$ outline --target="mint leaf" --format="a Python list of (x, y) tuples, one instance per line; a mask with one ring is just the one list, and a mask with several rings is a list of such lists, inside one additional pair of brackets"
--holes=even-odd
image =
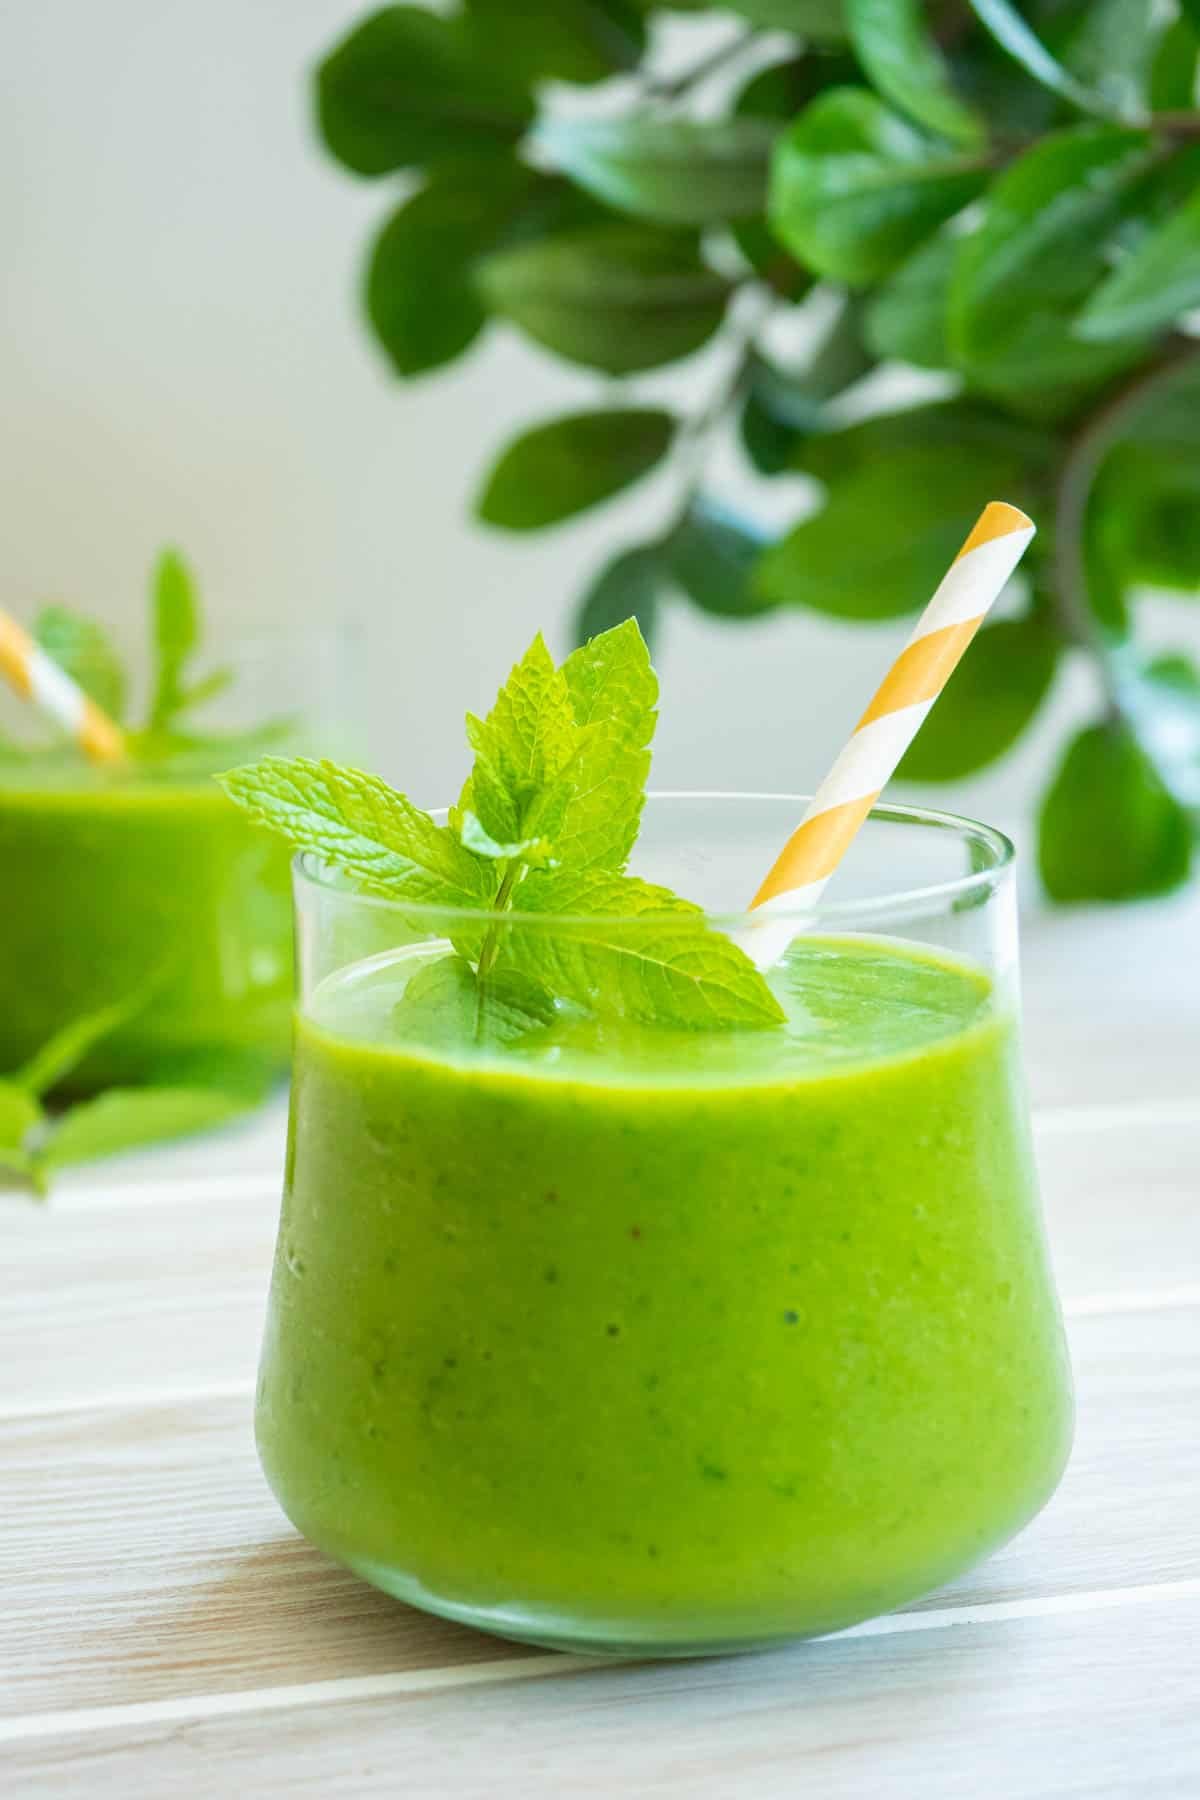
[(230, 665), (220, 667), (187, 688), (180, 696), (180, 704), (177, 710), (192, 709), (224, 692), (234, 681), (234, 670)]
[(124, 715), (127, 693), (127, 674), (108, 636), (99, 625), (60, 606), (43, 608), (34, 624), (33, 635), (36, 641), (65, 673), (70, 676), (109, 717), (119, 723)]
[(44, 1115), (36, 1099), (13, 1081), (0, 1080), (0, 1172), (14, 1175), (31, 1184), (39, 1194), (45, 1193), (45, 1181), (37, 1165), (35, 1154), (28, 1146), (31, 1136), (43, 1122)]
[(160, 557), (155, 570), (152, 587), (152, 613), (153, 645), (156, 663), (149, 721), (152, 728), (165, 726), (185, 705), (183, 681), (185, 669), (200, 640), (200, 616), (195, 584), (189, 568), (176, 550), (166, 550)]
[(470, 779), (470, 806), (487, 835), (497, 844), (512, 843), (557, 831), (567, 794), (557, 781), (576, 750), (575, 718), (566, 678), (555, 666), (540, 632), (520, 662), (515, 665), (485, 720), (467, 715), (467, 736), (477, 756)]
[(534, 871), (520, 888), (520, 906), (525, 913), (562, 914), (562, 923), (544, 928), (520, 924), (502, 932), (497, 962), (533, 979), (549, 992), (593, 1010), (652, 1024), (692, 1029), (760, 1028), (784, 1022), (785, 1013), (761, 974), (739, 946), (707, 924), (699, 908), (665, 890), (635, 878), (595, 871)]
[(248, 1102), (242, 1093), (206, 1087), (113, 1088), (67, 1111), (36, 1158), (41, 1173), (210, 1128), (224, 1122), (245, 1110)]
[(137, 1013), (148, 1002), (149, 990), (144, 988), (135, 995), (71, 1021), (42, 1046), (28, 1062), (10, 1078), (13, 1083), (28, 1095), (42, 1095), (51, 1090), (81, 1062), (93, 1046)]
[(452, 955), (428, 964), (411, 978), (392, 1016), (399, 1037), (433, 1048), (461, 1049), (468, 1044), (501, 1047), (552, 1024), (557, 1016), (554, 1001), (540, 986), (515, 969), (499, 969), (481, 978), (464, 958)]
[(519, 858), (532, 864), (542, 863), (550, 859), (551, 849), (549, 841), (542, 837), (534, 837), (511, 843), (499, 843), (486, 832), (474, 812), (459, 805), (454, 811), (453, 822), (463, 846), (474, 854), (498, 861), (505, 861)]
[(586, 733), (570, 765), (572, 787), (555, 838), (556, 859), (580, 869), (623, 870), (637, 836), (651, 761), (650, 746), (657, 720), (658, 681), (650, 662), (648, 649), (636, 621), (628, 620), (577, 648), (561, 666), (576, 724)]
[(287, 838), (297, 849), (315, 854), (322, 862), (351, 876), (362, 891), (428, 904), (478, 907), (489, 903), (496, 889), (495, 871), (464, 849), (451, 830), (438, 824), (380, 779), (357, 770), (305, 758), (268, 757), (217, 777), (225, 792), (254, 818)]
[(7, 1173), (17, 1176), (28, 1182), (39, 1196), (44, 1196), (47, 1191), (47, 1185), (45, 1177), (32, 1153), (19, 1148), (0, 1145), (0, 1172)]
[(0, 1146), (12, 1150), (22, 1150), (28, 1133), (42, 1121), (42, 1110), (35, 1097), (16, 1080), (0, 1080)]

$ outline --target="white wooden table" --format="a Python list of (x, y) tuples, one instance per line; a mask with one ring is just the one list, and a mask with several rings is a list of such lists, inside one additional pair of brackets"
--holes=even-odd
[(49, 1209), (0, 1200), (0, 1792), (37, 1797), (269, 1795), (629, 1796), (998, 1797), (1200, 1796), (1200, 907), (1194, 901), (1027, 925), (1025, 962), (1030, 1068), (1050, 1229), (1069, 1321), (1081, 1405), (1077, 1449), (1059, 1496), (1026, 1534), (968, 1577), (922, 1604), (839, 1637), (757, 1656), (684, 1664), (602, 1666), (505, 1645), (407, 1610), (327, 1563), (292, 1532), (259, 1477), (250, 1437), (253, 1375), (279, 1185), (281, 1114), (194, 1145), (98, 1166), (60, 1189)]

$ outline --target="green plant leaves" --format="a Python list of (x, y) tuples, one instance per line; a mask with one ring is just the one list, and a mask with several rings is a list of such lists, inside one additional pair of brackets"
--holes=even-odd
[(1048, 136), (999, 177), (986, 196), (981, 224), (960, 244), (949, 291), (948, 334), (953, 359), (974, 385), (1033, 417), (1053, 418), (1073, 410), (1084, 394), (1140, 356), (1141, 344), (1089, 344), (1073, 334), (1073, 320), (1103, 270), (1106, 238), (1122, 217), (1150, 157), (1146, 135), (1113, 126), (1083, 126)]
[(1179, 210), (1145, 238), (1094, 292), (1075, 321), (1075, 333), (1092, 343), (1146, 334), (1172, 324), (1179, 314), (1200, 304), (1200, 191), (1194, 192)]
[(991, 763), (1006, 753), (1030, 725), (1048, 694), (1056, 670), (1060, 643), (1040, 618), (1034, 616), (984, 625), (933, 707), (897, 770), (902, 779), (931, 782), (957, 780)]
[(694, 1029), (762, 1028), (783, 1022), (782, 1008), (746, 954), (723, 934), (708, 928), (699, 910), (667, 891), (627, 876), (590, 872), (533, 872), (521, 888), (522, 911), (563, 915), (553, 930), (517, 929), (505, 932), (501, 953), (506, 967), (512, 967), (555, 994), (596, 1011), (648, 1023)]
[(1058, 52), (1061, 63), (1116, 116), (1140, 123), (1146, 123), (1149, 76), (1156, 43), (1163, 30), (1163, 11), (1143, 0), (1088, 0), (1071, 29), (1062, 38)]
[(1176, 388), (1165, 387), (1148, 396), (1126, 435), (1111, 448), (1095, 478), (1087, 505), (1085, 539), (1089, 591), (1093, 607), (1108, 626), (1119, 630), (1127, 626), (1125, 594), (1140, 583), (1186, 592), (1200, 591), (1200, 447), (1193, 413), (1189, 424), (1186, 410), (1195, 404), (1198, 383), (1194, 372), (1182, 375)]
[(844, 0), (728, 0), (728, 10), (737, 13), (756, 26), (793, 32), (804, 38), (826, 43), (843, 41), (847, 35)]
[[(1197, 36), (1197, 30), (1184, 15), (1170, 25), (1160, 40), (1152, 61), (1148, 79), (1148, 102), (1153, 112), (1190, 109), (1196, 88), (1197, 65), (1200, 54), (1200, 40)], [(1200, 29), (1200, 14), (1196, 19), (1196, 27)]]
[(441, 366), (457, 358), (482, 330), (488, 314), (474, 283), (474, 264), (497, 245), (516, 213), (533, 199), (540, 178), (517, 164), (499, 156), (493, 161), (450, 165), (432, 175), (427, 185), (401, 204), (385, 223), (371, 249), (363, 292), (370, 322), (396, 373), (407, 378)]
[(948, 298), (959, 239), (946, 230), (934, 236), (898, 267), (872, 298), (866, 313), (863, 334), (876, 355), (934, 369), (944, 369), (949, 361), (946, 327)]
[(749, 116), (707, 121), (637, 115), (615, 119), (546, 118), (535, 130), (534, 141), (555, 166), (601, 200), (623, 212), (670, 226), (704, 225), (760, 214), (765, 204), (770, 154), (778, 129), (769, 121)]
[(43, 609), (35, 622), (33, 633), (35, 640), (64, 672), (70, 676), (110, 718), (119, 723), (124, 718), (127, 696), (127, 673), (106, 632), (92, 621), (57, 605)]
[(364, 176), (376, 176), (450, 157), (489, 156), (521, 137), (532, 116), (532, 105), (522, 85), (503, 66), (479, 52), (463, 19), (438, 17), (418, 6), (388, 6), (355, 26), (318, 68), (316, 80), (318, 120), (327, 149), (346, 167)]
[(846, 14), (852, 41), (860, 63), (880, 95), (925, 128), (967, 146), (977, 146), (985, 136), (981, 122), (954, 92), (947, 66), (926, 21), (922, 0), (846, 0)]
[(478, 274), (485, 299), (492, 311), (511, 319), (529, 335), (564, 358), (614, 374), (624, 374), (674, 361), (697, 350), (719, 327), (730, 292), (729, 284), (703, 264), (693, 238), (633, 224), (612, 224), (580, 230), (499, 252), (483, 261)]
[(858, 286), (869, 284), (889, 272), (941, 224), (981, 191), (987, 176), (982, 164), (918, 133), (865, 89), (845, 88), (828, 91), (811, 104), (779, 142), (773, 162), (769, 213), (775, 235), (803, 262), (824, 275)]
[(696, 497), (663, 544), (668, 567), (679, 588), (699, 610), (719, 617), (740, 618), (763, 612), (775, 603), (751, 581), (763, 549), (764, 537), (712, 501)]
[(1088, 727), (1072, 741), (1044, 799), (1039, 820), (1038, 859), (1043, 882), (1050, 896), (1059, 902), (1120, 901), (1167, 892), (1185, 882), (1191, 866), (1192, 836), (1187, 813), (1167, 788), (1157, 770), (1129, 730), (1114, 723)]
[(473, 46), (482, 62), (503, 67), (525, 86), (548, 79), (584, 84), (593, 83), (636, 64), (645, 46), (645, 20), (632, 0), (519, 0), (465, 0), (465, 16)]
[(614, 409), (570, 415), (525, 432), (507, 447), (489, 473), (476, 507), (477, 515), (488, 524), (519, 531), (540, 529), (573, 516), (615, 495), (650, 471), (667, 453), (675, 426), (670, 414), (657, 409)]
[(632, 546), (619, 553), (603, 566), (585, 591), (576, 614), (573, 630), (574, 641), (580, 645), (628, 620), (635, 620), (646, 645), (653, 646), (661, 601), (670, 583), (660, 546), (656, 543)]
[(804, 366), (789, 371), (757, 354), (751, 361), (746, 400), (740, 424), (743, 445), (753, 465), (764, 475), (778, 474), (791, 465), (798, 444), (806, 437), (827, 428), (826, 404), (863, 377), (875, 365), (863, 337), (862, 304), (856, 297), (846, 296), (822, 338), (814, 345)]
[(962, 398), (929, 402), (903, 410), (880, 413), (835, 430), (828, 430), (804, 439), (794, 450), (793, 465), (832, 487), (874, 465), (921, 450), (962, 449), (994, 494), (1023, 489), (1026, 472), (1048, 467), (1055, 453), (1055, 441), (1039, 427), (1014, 419), (983, 401)]
[(1112, 108), (1104, 98), (1076, 79), (1046, 48), (1010, 0), (970, 0), (972, 10), (1001, 47), (1011, 56), (1041, 85), (1083, 111), (1102, 117), (1111, 117)]
[(1012, 482), (995, 479), (1005, 460), (966, 444), (917, 444), (880, 459), (870, 458), (841, 476), (830, 490), (824, 509), (802, 523), (762, 556), (755, 579), (763, 597), (784, 605), (801, 605), (833, 616), (861, 620), (884, 619), (910, 613), (928, 601), (986, 501), (1012, 489)]
[(490, 877), (480, 862), (463, 849), (451, 830), (440, 826), (377, 777), (327, 762), (300, 758), (269, 757), (217, 777), (224, 791), (257, 821), (287, 838), (294, 846), (351, 875), (361, 891), (406, 899), (415, 903), (460, 906), (478, 905), (490, 896)]

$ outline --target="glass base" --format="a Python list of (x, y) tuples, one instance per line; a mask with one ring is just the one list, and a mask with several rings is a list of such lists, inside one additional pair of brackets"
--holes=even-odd
[(811, 1629), (765, 1630), (707, 1637), (661, 1635), (661, 1627), (629, 1621), (585, 1621), (547, 1609), (530, 1609), (517, 1606), (488, 1606), (459, 1602), (427, 1590), (418, 1579), (365, 1559), (348, 1557), (340, 1559), (355, 1574), (408, 1606), (505, 1640), (547, 1650), (616, 1661), (675, 1660), (763, 1652), (787, 1644), (836, 1633), (875, 1615), (869, 1613)]

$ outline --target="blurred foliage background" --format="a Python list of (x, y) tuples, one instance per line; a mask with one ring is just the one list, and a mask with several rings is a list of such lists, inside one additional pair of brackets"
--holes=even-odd
[[(497, 450), (474, 499), (478, 517), (500, 530), (535, 533), (601, 504), (669, 461), (677, 471), (668, 517), (643, 541), (615, 545), (578, 600), (579, 637), (635, 614), (651, 639), (664, 606), (683, 603), (733, 619), (794, 606), (863, 622), (899, 617), (922, 606), (985, 500), (1002, 496), (1028, 509), (1040, 528), (1010, 605), (983, 630), (900, 771), (912, 781), (951, 782), (1001, 757), (1035, 720), (1067, 652), (1088, 658), (1102, 702), (1096, 717), (1063, 746), (1039, 804), (1039, 868), (1055, 900), (1122, 899), (1169, 890), (1187, 879), (1200, 823), (1200, 674), (1186, 656), (1141, 647), (1135, 590), (1149, 583), (1187, 595), (1200, 590), (1200, 325), (1200, 0), (731, 0), (694, 65), (665, 79), (655, 71), (656, 14), (710, 9), (627, 0), (465, 0), (451, 13), (394, 5), (363, 18), (316, 70), (317, 111), (325, 146), (355, 176), (408, 181), (368, 248), (362, 286), (367, 321), (399, 378), (424, 377), (457, 360), (498, 320), (603, 379), (593, 408), (546, 420)], [(774, 538), (739, 515), (712, 475), (714, 451), (731, 436), (762, 481), (801, 471), (819, 483), (823, 504)], [(717, 340), (725, 355), (689, 411), (640, 398), (636, 378)]]

